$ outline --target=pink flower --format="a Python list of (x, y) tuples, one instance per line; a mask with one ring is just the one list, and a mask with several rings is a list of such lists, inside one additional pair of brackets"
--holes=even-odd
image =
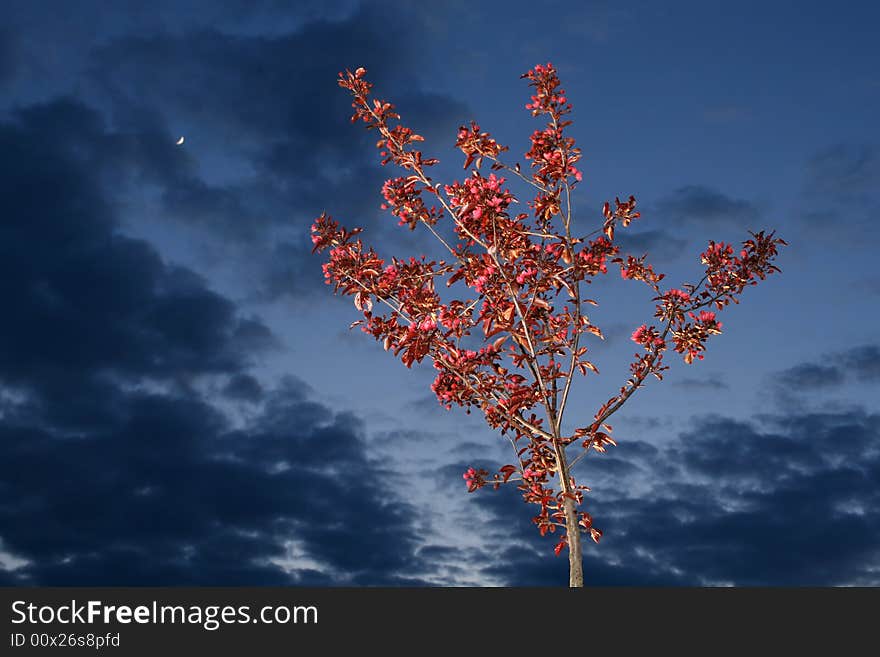
[(521, 285), (525, 284), (526, 281), (532, 279), (538, 273), (536, 268), (527, 268), (518, 274), (516, 278), (516, 282)]
[(641, 325), (632, 333), (631, 339), (638, 344), (642, 344), (644, 340), (645, 335), (647, 331), (647, 325)]

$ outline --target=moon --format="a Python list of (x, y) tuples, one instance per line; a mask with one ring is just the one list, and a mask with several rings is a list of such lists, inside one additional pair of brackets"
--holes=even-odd
[(185, 140), (184, 136), (180, 136), (178, 140), (176, 141), (176, 145), (180, 146), (181, 145), (183, 144)]

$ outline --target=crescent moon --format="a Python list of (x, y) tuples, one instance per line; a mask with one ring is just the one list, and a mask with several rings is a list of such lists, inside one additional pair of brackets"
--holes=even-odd
[(183, 144), (185, 140), (184, 136), (180, 136), (178, 140), (176, 141), (176, 145), (180, 146), (181, 145)]

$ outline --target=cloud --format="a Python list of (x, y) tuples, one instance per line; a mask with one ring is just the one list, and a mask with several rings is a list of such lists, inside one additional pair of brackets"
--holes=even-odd
[[(259, 174), (272, 176), (279, 185), (293, 185), (300, 193), (316, 182), (351, 181), (352, 167), (373, 161), (373, 135), (350, 126), (350, 98), (335, 84), (338, 71), (364, 65), (379, 94), (391, 94), (406, 122), (430, 137), (434, 133), (448, 141), (467, 112), (466, 106), (448, 96), (424, 91), (417, 82), (418, 47), (403, 15), (391, 16), (366, 3), (350, 16), (335, 20), (314, 20), (286, 33), (273, 36), (248, 36), (201, 28), (181, 34), (158, 32), (144, 36), (127, 35), (93, 51), (91, 75), (120, 118), (139, 119), (145, 106), (178, 122), (188, 121), (203, 134), (202, 147), (221, 146), (227, 156), (242, 155)], [(389, 33), (397, 33), (397, 39), (389, 40)], [(412, 51), (414, 57), (400, 57)]]
[[(109, 157), (120, 136), (107, 131), (98, 114), (71, 100), (26, 109), (0, 125), (0, 145), (8, 155), (0, 172), (0, 193), (8, 218), (0, 229), (2, 283), (9, 321), (0, 328), (0, 438), (6, 448), (0, 470), (0, 491), (17, 503), (0, 508), (0, 527), (7, 584), (414, 584), (437, 581), (542, 584), (565, 582), (565, 564), (536, 533), (519, 498), (510, 490), (474, 495), (455, 525), (458, 531), (485, 537), (485, 545), (445, 543), (425, 533), (432, 521), (394, 492), (396, 477), (370, 456), (359, 420), (311, 401), (304, 385), (294, 379), (272, 388), (256, 382), (248, 371), (259, 354), (272, 347), (272, 336), (258, 318), (246, 317), (195, 273), (163, 261), (149, 244), (120, 234), (118, 209), (105, 183), (128, 157)], [(789, 413), (755, 423), (705, 417), (664, 449), (638, 442), (624, 443), (606, 458), (586, 459), (584, 479), (594, 487), (587, 506), (607, 534), (601, 547), (590, 547), (586, 567), (591, 584), (809, 584), (874, 583), (878, 529), (878, 416), (857, 408), (846, 413)], [(870, 344), (827, 357), (850, 381), (876, 381), (878, 349)], [(460, 496), (462, 464), (434, 470)], [(214, 399), (201, 382), (214, 381), (225, 396)], [(250, 411), (231, 421), (237, 404), (249, 404)], [(792, 372), (816, 384), (807, 367)], [(152, 156), (158, 165), (166, 156), (161, 149)], [(129, 154), (144, 144), (132, 139)], [(132, 164), (130, 176), (147, 170)]]
[(842, 365), (848, 373), (855, 375), (856, 379), (863, 382), (874, 383), (880, 382), (880, 348), (876, 345), (863, 345), (865, 346), (855, 347), (843, 352), (840, 355)]
[(823, 355), (820, 362), (804, 362), (771, 375), (770, 379), (774, 388), (787, 399), (794, 395), (823, 390), (833, 390), (850, 383), (858, 382), (870, 384), (880, 382), (880, 347), (869, 344)]
[[(6, 448), (0, 468), (0, 492), (15, 504), (0, 507), (0, 579), (5, 583), (191, 583), (402, 584), (423, 582), (564, 583), (566, 566), (533, 531), (528, 510), (515, 494), (463, 495), (460, 469), (438, 471), (468, 507), (447, 521), (459, 532), (425, 542), (425, 529), (439, 512), (393, 490), (401, 476), (385, 470), (357, 417), (333, 412), (294, 378), (275, 386), (253, 376), (252, 367), (276, 346), (270, 330), (191, 270), (162, 259), (157, 248), (125, 231), (135, 222), (171, 244), (165, 217), (236, 254), (241, 278), (259, 275), (264, 298), (303, 297), (322, 287), (319, 263), (308, 256), (307, 225), (324, 208), (347, 223), (370, 223), (384, 172), (374, 165), (373, 135), (347, 123), (348, 101), (333, 79), (340, 68), (365, 64), (381, 93), (396, 101), (404, 117), (433, 143), (445, 143), (467, 110), (460, 101), (428, 91), (419, 80), (421, 26), (372, 5), (338, 11), (326, 3), (310, 3), (296, 21), (280, 20), (274, 2), (220, 9), (200, 2), (185, 9), (163, 0), (158, 8), (124, 14), (94, 2), (42, 18), (53, 30), (19, 38), (19, 23), (0, 37), (0, 85), (11, 83), (13, 100), (25, 82), (54, 95), (54, 82), (82, 95), (22, 109), (0, 124), (0, 195), (5, 205), (0, 240), (7, 322), (0, 330), (0, 438)], [(796, 412), (744, 422), (704, 417), (664, 449), (635, 441), (585, 464), (597, 521), (607, 532), (602, 546), (587, 551), (589, 583), (876, 583), (877, 414), (854, 409), (823, 414)], [(809, 200), (820, 215), (865, 220), (876, 206), (875, 149), (854, 147), (816, 159), (808, 177), (823, 203)], [(756, 212), (754, 204), (694, 185), (669, 196), (669, 230), (632, 234), (632, 248), (662, 248), (678, 224), (739, 226)], [(803, 363), (789, 373), (807, 388), (877, 381), (876, 347), (839, 353), (836, 361)], [(68, 56), (88, 59), (90, 73), (67, 67)], [(77, 47), (64, 50), (57, 43), (74, 31)], [(184, 149), (172, 146), (179, 133), (188, 137)], [(448, 453), (464, 460), (472, 445)], [(375, 229), (383, 237), (390, 218)]]
[[(880, 584), (880, 415), (870, 409), (851, 405), (819, 413), (814, 407), (784, 402), (777, 413), (746, 420), (714, 416), (694, 416), (677, 436), (658, 445), (625, 439), (607, 454), (588, 457), (579, 467), (579, 480), (592, 488), (584, 504), (605, 534), (599, 547), (585, 542), (585, 571), (588, 585), (669, 586), (823, 586)], [(502, 487), (498, 492), (486, 489), (469, 496), (469, 508), (457, 522), (463, 529), (483, 534), (483, 549), (470, 554), (473, 568), (483, 580), (505, 585), (545, 586), (563, 584), (567, 579), (567, 561), (552, 554), (553, 541), (539, 536), (531, 522), (532, 508), (523, 503), (517, 490)], [(880, 382), (880, 350), (874, 345), (863, 345), (825, 355), (819, 362), (801, 363), (771, 377), (800, 392), (830, 390), (852, 383)], [(442, 470), (450, 494), (461, 487), (460, 472), (473, 461), (463, 452), (454, 453), (462, 462)], [(712, 378), (682, 382), (689, 387), (713, 385)]]
[[(587, 585), (737, 585), (741, 586), (876, 585), (880, 582), (876, 566), (880, 557), (880, 415), (856, 408), (846, 412), (777, 415), (763, 419), (761, 425), (718, 417), (695, 418), (690, 429), (662, 449), (638, 442), (623, 442), (611, 457), (631, 467), (607, 469), (611, 460), (604, 457), (586, 459), (583, 480), (593, 486), (585, 505), (605, 534), (599, 547), (588, 541), (584, 554)], [(483, 575), (513, 585), (560, 585), (567, 581), (567, 560), (552, 556), (552, 541), (540, 538), (529, 520), (531, 514), (514, 490), (482, 491), (471, 496), (477, 510), (464, 525), (484, 532), (490, 547), (475, 557)]]
[(223, 389), (224, 394), (231, 398), (253, 402), (257, 402), (261, 400), (264, 392), (263, 388), (257, 379), (250, 375), (242, 373), (232, 376)]
[(76, 437), (60, 434), (57, 427), (7, 417), (0, 428), (5, 448), (0, 473), (0, 484), (17, 502), (0, 510), (4, 547), (29, 563), (12, 571), (17, 584), (68, 585), (218, 584), (237, 585), (300, 583), (303, 576), (311, 584), (397, 584), (410, 582), (406, 574), (421, 569), (415, 554), (419, 536), (411, 525), (415, 510), (394, 496), (383, 483), (383, 471), (369, 460), (357, 422), (307, 400), (299, 382), (292, 381), (264, 396), (264, 410), (244, 428), (232, 430), (217, 409), (199, 399), (142, 393), (117, 394), (113, 401), (119, 418), (103, 430)]
[[(266, 389), (248, 371), (275, 347), (275, 338), (259, 318), (243, 316), (233, 302), (208, 287), (205, 280), (188, 269), (166, 263), (148, 243), (122, 235), (117, 205), (105, 182), (120, 161), (110, 154), (120, 135), (108, 132), (97, 114), (77, 101), (61, 100), (20, 111), (0, 125), (0, 197), (6, 214), (0, 230), (0, 279), (7, 320), (0, 328), (0, 440), (5, 448), (0, 470), (0, 493), (13, 503), (0, 505), (3, 583), (55, 585), (196, 584), (418, 584), (416, 512), (389, 489), (387, 472), (368, 455), (359, 420), (309, 400), (306, 386), (293, 378)], [(248, 413), (235, 413), (242, 403), (250, 405)]]
[[(254, 350), (273, 344), (269, 331), (255, 319), (237, 317), (232, 303), (207, 288), (205, 282), (192, 271), (164, 263), (154, 249), (145, 242), (120, 236), (112, 199), (105, 197), (95, 160), (101, 156), (104, 143), (99, 118), (83, 106), (66, 100), (20, 112), (15, 120), (0, 125), (0, 142), (7, 156), (0, 165), (0, 193), (8, 218), (0, 232), (5, 309), (18, 320), (4, 326), (8, 348), (0, 357), (6, 375), (28, 376), (54, 368), (72, 370), (87, 365), (127, 373), (169, 375), (221, 370), (241, 365)], [(57, 131), (59, 124), (78, 137), (73, 142)]]
[[(393, 100), (406, 123), (428, 138), (427, 149), (441, 150), (449, 146), (457, 128), (470, 114), (466, 105), (452, 97), (426, 90), (419, 78), (420, 47), (414, 40), (412, 24), (420, 15), (402, 10), (390, 14), (370, 2), (347, 15), (301, 22), (286, 31), (260, 35), (199, 26), (178, 32), (160, 31), (123, 35), (92, 50), (89, 76), (96, 102), (110, 106), (115, 123), (136, 134), (159, 125), (170, 134), (187, 133), (186, 151), (193, 162), (187, 169), (151, 168), (162, 215), (208, 238), (221, 251), (235, 253), (235, 262), (248, 271), (258, 301), (270, 301), (280, 297), (301, 298), (324, 290), (318, 261), (311, 255), (307, 229), (316, 216), (325, 210), (348, 225), (369, 225), (368, 239), (392, 250), (414, 248), (412, 236), (396, 228), (396, 221), (386, 215), (377, 221), (381, 183), (394, 172), (380, 168), (373, 134), (350, 124), (350, 97), (335, 84), (338, 71), (364, 65), (379, 95)], [(421, 241), (414, 249), (427, 251)]]
[(688, 240), (676, 237), (667, 231), (663, 230), (649, 230), (641, 232), (619, 231), (616, 236), (623, 252), (636, 256), (648, 253), (648, 262), (653, 263), (669, 262), (679, 258), (688, 244)]
[(759, 230), (758, 224), (762, 214), (758, 207), (751, 201), (732, 198), (714, 189), (700, 185), (689, 185), (680, 188), (657, 203), (657, 213), (666, 221), (679, 225), (685, 224), (704, 227), (732, 226), (744, 230)]
[(780, 386), (797, 391), (804, 391), (837, 387), (845, 381), (844, 372), (838, 366), (812, 363), (802, 363), (773, 376)]

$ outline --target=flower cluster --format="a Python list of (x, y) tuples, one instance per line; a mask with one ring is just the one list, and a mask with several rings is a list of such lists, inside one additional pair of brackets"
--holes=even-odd
[(477, 470), (473, 468), (470, 468), (462, 475), (467, 485), (469, 492), (473, 492), (486, 484), (486, 478), (489, 474), (487, 470), (481, 469)]
[(661, 346), (665, 344), (658, 331), (654, 326), (649, 327), (644, 324), (640, 326), (633, 332), (631, 337), (632, 341), (646, 348)]
[(574, 138), (565, 136), (564, 130), (571, 122), (562, 118), (572, 111), (555, 69), (550, 63), (546, 65), (538, 65), (523, 75), (535, 91), (526, 107), (535, 116), (546, 114), (550, 120), (544, 129), (535, 130), (530, 137), (531, 147), (524, 157), (531, 162), (531, 166), (534, 170), (533, 179), (541, 191), (531, 203), (535, 215), (544, 227), (562, 211), (561, 195), (564, 187), (570, 189), (582, 180), (582, 173), (574, 166), (581, 159), (581, 150), (575, 146)]
[(542, 114), (548, 114), (555, 117), (561, 116), (570, 112), (572, 107), (565, 95), (565, 90), (561, 88), (561, 84), (554, 66), (550, 63), (544, 65), (539, 64), (520, 77), (530, 81), (529, 85), (535, 88), (535, 92), (531, 97), (531, 102), (524, 106), (535, 116)]
[(484, 347), (478, 351), (449, 348), (434, 358), (434, 367), (439, 373), (430, 387), (441, 403), (449, 409), (453, 403), (465, 407), (477, 404), (480, 399), (479, 389), (487, 380), (482, 370), (487, 366), (491, 366), (497, 359), (497, 352), (490, 347)]
[(607, 267), (606, 262), (609, 257), (615, 256), (620, 249), (604, 236), (601, 236), (595, 240), (589, 242), (579, 254), (577, 265), (578, 271), (585, 275), (594, 276), (607, 273)]
[(466, 157), (463, 169), (468, 169), (476, 160), (476, 168), (480, 168), (483, 157), (488, 157), (494, 160), (503, 152), (509, 149), (505, 146), (500, 145), (486, 132), (482, 132), (478, 124), (472, 120), (470, 128), (460, 127), (455, 147), (460, 149)]
[(400, 177), (387, 180), (382, 186), (382, 194), (387, 203), (381, 204), (381, 209), (388, 210), (395, 216), (399, 218), (399, 225), (408, 226), (410, 230), (414, 230), (419, 223), (435, 225), (442, 215), (442, 210), (435, 206), (427, 207), (421, 197), (422, 190), (417, 187), (417, 178), (411, 177)]
[(665, 278), (665, 274), (659, 274), (655, 273), (651, 265), (645, 263), (646, 255), (636, 258), (631, 255), (627, 255), (626, 259), (618, 258), (614, 261), (620, 263), (620, 271), (622, 279), (627, 279), (645, 282), (655, 290), (659, 292), (658, 284)]
[(746, 286), (757, 284), (758, 280), (763, 280), (766, 276), (780, 270), (772, 262), (777, 254), (779, 246), (788, 244), (783, 240), (775, 237), (773, 232), (766, 234), (762, 231), (757, 233), (751, 233), (752, 239), (744, 241), (737, 257), (734, 253), (734, 247), (723, 242), (710, 241), (707, 250), (701, 254), (701, 261), (706, 267), (707, 290), (705, 296), (715, 296), (714, 302), (719, 309), (733, 301), (735, 296), (741, 293)]
[(439, 161), (435, 158), (423, 158), (421, 151), (410, 148), (413, 143), (425, 141), (423, 137), (413, 132), (410, 128), (401, 125), (391, 126), (390, 121), (401, 119), (392, 103), (375, 99), (371, 103), (368, 99), (372, 84), (363, 79), (367, 71), (361, 67), (353, 73), (349, 71), (339, 74), (338, 84), (351, 92), (353, 99), (352, 106), (355, 110), (351, 118), (351, 122), (363, 121), (368, 129), (374, 129), (379, 131), (381, 138), (375, 143), (380, 152), (382, 166), (392, 163), (406, 170), (422, 170), (426, 167), (433, 166)]
[(478, 171), (474, 171), (469, 179), (446, 186), (445, 191), (449, 200), (449, 206), (456, 211), (458, 219), (455, 230), (469, 246), (478, 241), (486, 245), (506, 249), (527, 247), (527, 240), (518, 233), (516, 220), (509, 217), (507, 211), (508, 207), (515, 199), (509, 190), (502, 188), (506, 180), (493, 174), (484, 178)]

